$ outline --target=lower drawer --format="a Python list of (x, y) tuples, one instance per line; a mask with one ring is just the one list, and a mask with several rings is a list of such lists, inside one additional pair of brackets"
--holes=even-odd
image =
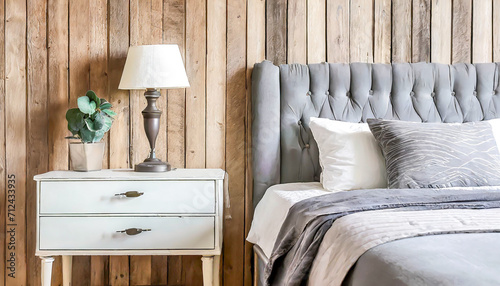
[[(39, 250), (99, 250), (174, 249), (213, 249), (215, 236), (215, 217), (41, 217), (39, 224)], [(133, 235), (119, 232), (131, 228), (151, 229), (148, 231)]]

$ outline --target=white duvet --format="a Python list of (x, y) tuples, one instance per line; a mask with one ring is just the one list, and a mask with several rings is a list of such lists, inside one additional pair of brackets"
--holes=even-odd
[[(422, 235), (456, 232), (479, 231), (500, 231), (500, 209), (472, 210), (450, 210), (414, 211), (385, 210), (362, 212), (346, 216), (337, 220), (326, 234), (314, 261), (308, 281), (308, 285), (340, 285), (349, 270), (363, 253), (375, 246), (394, 240)], [(322, 188), (320, 183), (313, 182), (311, 183), (297, 183), (276, 185), (268, 189), (263, 198), (256, 208), (250, 231), (247, 240), (261, 247), (268, 258), (271, 254), (273, 247), (283, 222), (290, 207), (298, 201), (312, 197), (330, 193)]]

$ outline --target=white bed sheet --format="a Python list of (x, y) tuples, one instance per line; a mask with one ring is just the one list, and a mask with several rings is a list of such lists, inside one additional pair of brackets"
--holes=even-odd
[(300, 201), (309, 198), (330, 193), (332, 192), (325, 190), (320, 182), (307, 182), (305, 183), (296, 183), (280, 184), (272, 186), (268, 189), (263, 197), (256, 207), (250, 231), (247, 238), (248, 241), (259, 246), (268, 258), (270, 257), (276, 240), (283, 223), (291, 206)]

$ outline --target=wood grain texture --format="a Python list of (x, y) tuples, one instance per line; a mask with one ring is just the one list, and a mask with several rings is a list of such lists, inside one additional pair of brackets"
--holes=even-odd
[(500, 4), (498, 1), (494, 1), (493, 4), (493, 61), (496, 62), (500, 62)]
[(398, 1), (394, 3), (392, 13), (392, 62), (411, 62), (412, 55), (411, 46), (412, 34), (411, 30), (412, 24), (411, 25), (412, 0), (404, 0), (402, 1)]
[[(0, 187), (0, 205), (3, 209), (6, 205), (7, 192), (6, 183), (6, 151), (5, 149), (6, 139), (5, 94), (5, 33), (0, 32)], [(3, 233), (0, 236), (0, 286), (5, 286), (6, 268), (6, 240), (6, 236), (4, 235), (6, 232), (6, 211), (2, 210), (0, 213), (0, 233)], [(4, 0), (0, 0), (0, 31), (5, 31), (5, 4)]]
[[(320, 35), (326, 35), (326, 0), (307, 0), (307, 11), (306, 15), (307, 19), (307, 63), (317, 63), (326, 61), (326, 37)], [(383, 0), (386, 1), (391, 1), (389, 0)]]
[(33, 146), (27, 149), (27, 188), (26, 192), (27, 258), (27, 271), (29, 274), (27, 277), (29, 285), (41, 285), (40, 264), (40, 259), (35, 257), (36, 245), (36, 182), (31, 179), (36, 175), (48, 171), (48, 156), (49, 152), (48, 141), (48, 115), (46, 111), (48, 107), (47, 68), (47, 1), (40, 1), (28, 0), (27, 5), (27, 94), (28, 99), (27, 108), (28, 119), (27, 138), (27, 146)]
[(151, 256), (136, 255), (138, 256), (130, 256), (130, 285), (151, 285)]
[[(374, 17), (375, 22), (374, 25), (374, 62), (379, 63), (390, 63), (391, 59), (391, 0), (375, 0)], [(394, 4), (398, 6), (398, 2)]]
[(307, 21), (307, 0), (288, 0), (287, 21), (287, 63), (291, 64), (295, 63), (306, 64), (307, 60)]
[[(273, 1), (266, 1), (266, 58), (275, 64), (278, 65), (286, 63), (287, 57), (287, 0), (277, 0)], [(229, 22), (228, 23), (228, 30), (230, 29)], [(229, 6), (232, 4), (228, 2)]]
[(451, 0), (432, 0), (432, 5), (431, 9), (432, 13), (431, 20), (431, 61), (437, 63), (449, 64), (451, 61), (451, 27), (452, 21), (451, 4)]
[(349, 23), (350, 9), (349, 0), (329, 0), (327, 3), (327, 26), (326, 30), (327, 34), (327, 61), (330, 62), (349, 63)]
[(225, 168), (225, 143), (226, 121), (226, 21), (226, 0), (207, 0), (207, 30), (206, 97), (206, 135), (206, 168)]
[[(109, 133), (110, 159), (109, 164), (110, 168), (126, 168), (130, 167), (130, 152), (129, 148), (130, 144), (129, 125), (130, 116), (129, 95), (129, 91), (118, 90), (118, 88), (128, 49), (129, 43), (129, 2), (121, 0), (109, 0), (109, 33), (108, 84), (109, 99), (113, 106), (113, 110), (117, 113), (111, 129)], [(129, 257), (125, 256), (109, 256), (109, 267), (108, 280), (109, 285), (129, 285)]]
[[(265, 1), (259, 0), (247, 0), (247, 7), (246, 60), (246, 111), (245, 130), (246, 134), (245, 143), (245, 173), (244, 216), (245, 236), (248, 232), (253, 214), (253, 207), (252, 198), (253, 192), (251, 160), (251, 131), (252, 113), (251, 104), (252, 100), (251, 91), (251, 74), (254, 64), (262, 61), (265, 57)], [(252, 252), (250, 244), (244, 241), (245, 257), (245, 276), (243, 281), (245, 285), (250, 285), (250, 273)], [(224, 282), (226, 282), (226, 275), (228, 268), (224, 260)], [(225, 216), (225, 220), (234, 219), (237, 212), (233, 212), (233, 216), (229, 217)], [(233, 284), (225, 284), (228, 285), (235, 285)], [(235, 199), (231, 202), (234, 203)]]
[(349, 43), (350, 57), (350, 62), (366, 62), (370, 63), (373, 62), (373, 27), (374, 23), (373, 18), (373, 0), (351, 0), (350, 15), (350, 23), (349, 27), (350, 31), (350, 39)]
[[(185, 121), (186, 115), (185, 111), (186, 97), (186, 89), (168, 90), (167, 105), (167, 154), (168, 162), (175, 168), (181, 168), (185, 167)], [(185, 0), (164, 0), (163, 7), (163, 42), (167, 44), (177, 44), (179, 48), (184, 61), (185, 62), (186, 6)], [(164, 268), (168, 268), (166, 273), (167, 285), (183, 285), (184, 281), (182, 256), (168, 256), (167, 261), (168, 267), (164, 266)], [(152, 269), (152, 283), (156, 283), (155, 273)], [(156, 262), (153, 262), (153, 267), (158, 267)], [(163, 280), (163, 277), (158, 278)]]
[[(185, 166), (185, 113), (186, 93), (185, 89), (168, 90), (167, 134), (168, 148), (167, 153), (168, 161), (173, 167), (182, 168)], [(167, 44), (177, 44), (179, 48), (185, 63), (185, 47), (186, 21), (185, 17), (186, 13), (185, 0), (164, 0), (163, 21), (163, 42)]]
[(472, 16), (472, 0), (454, 0), (453, 3), (453, 8), (452, 43), (452, 63), (462, 62), (469, 63), (471, 62), (471, 56)]
[(412, 62), (430, 62), (431, 48), (431, 31), (430, 29), (431, 25), (430, 15), (431, 7), (431, 0), (413, 0), (412, 15)]
[[(28, 178), (26, 178), (27, 145), (26, 138), (27, 97), (26, 90), (27, 85), (26, 76), (26, 45), (27, 9), (25, 1), (6, 0), (5, 5), (5, 105), (5, 123), (6, 159), (7, 189), (6, 205), (4, 211), (8, 211), (6, 218), (6, 232), (15, 233), (15, 245), (9, 239), (5, 241), (7, 249), (9, 242), (11, 246), (4, 259), (15, 257), (15, 275), (6, 268), (5, 285), (27, 285), (27, 255), (26, 250), (27, 242), (26, 209), (26, 185)], [(12, 211), (8, 212), (9, 204)], [(13, 183), (13, 186), (8, 185)]]
[[(246, 60), (244, 56), (246, 52), (246, 8), (245, 1), (232, 1), (227, 8), (227, 98), (227, 103), (226, 148), (225, 152), (226, 164), (226, 170), (231, 179), (229, 180), (230, 200), (231, 207), (224, 209), (224, 238), (223, 268), (225, 285), (236, 285), (231, 283), (241, 284), (248, 269), (244, 269), (245, 261), (245, 253), (243, 249), (244, 240), (245, 184), (245, 129), (246, 107), (245, 99), (246, 95), (245, 89), (246, 73)], [(278, 61), (286, 61), (285, 54), (274, 59)]]
[(492, 20), (493, 12), (493, 2), (489, 0), (475, 0), (473, 2), (472, 31), (472, 63), (480, 63), (491, 62), (493, 58), (493, 18)]
[[(88, 25), (90, 30), (89, 47), (90, 65), (89, 78), (89, 85), (90, 89), (94, 90), (99, 97), (109, 100), (108, 91), (108, 40), (107, 19), (108, 9), (107, 0), (90, 0), (90, 21)], [(90, 281), (91, 285), (105, 285), (109, 280), (108, 276), (109, 272), (109, 257), (105, 256), (91, 256), (91, 274)], [(106, 145), (105, 153), (103, 161), (103, 168), (108, 168), (109, 164), (109, 134), (106, 134), (103, 139)]]
[(206, 145), (205, 126), (206, 96), (205, 92), (206, 72), (206, 4), (204, 1), (192, 0), (186, 0), (186, 19), (192, 19), (186, 23), (186, 69), (188, 77), (190, 81), (190, 87), (186, 91), (186, 161), (186, 168), (204, 168), (206, 163), (205, 149)]
[[(69, 94), (68, 80), (69, 58), (68, 50), (69, 40), (69, 29), (68, 22), (69, 20), (68, 1), (62, 0), (48, 0), (47, 17), (48, 35), (48, 70), (47, 79), (50, 84), (48, 84), (48, 104), (51, 108), (51, 112), (48, 113), (48, 164), (49, 170), (67, 170), (69, 165), (68, 148), (68, 141), (63, 138), (71, 133), (67, 129), (67, 122), (65, 119), (65, 115), (68, 108)], [(55, 257), (55, 261), (53, 262), (52, 285), (62, 285), (62, 261), (61, 257)]]
[[(69, 28), (70, 32), (69, 37), (69, 91), (70, 107), (77, 107), (77, 98), (85, 95), (86, 91), (90, 88), (90, 29), (89, 25), (90, 21), (90, 3), (87, 1), (70, 0), (69, 5)], [(89, 285), (91, 276), (91, 258), (87, 256), (73, 256), (72, 282), (74, 286), (81, 285)]]

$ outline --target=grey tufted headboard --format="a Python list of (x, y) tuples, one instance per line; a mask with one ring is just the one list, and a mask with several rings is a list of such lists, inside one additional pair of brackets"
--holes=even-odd
[(252, 77), (252, 111), (253, 115), (252, 130), (252, 150), (254, 187), (253, 202), (255, 207), (269, 186), (280, 183), (307, 181), (318, 181), (321, 170), (318, 161), (318, 149), (308, 126), (310, 117), (320, 117), (352, 122), (364, 122), (368, 118), (380, 118), (427, 122), (461, 122), (478, 121), (500, 117), (500, 96), (499, 71), (500, 63), (443, 65), (427, 63), (375, 64), (362, 63), (340, 64), (327, 63), (304, 65), (299, 64), (275, 66), (268, 60), (254, 66)]

